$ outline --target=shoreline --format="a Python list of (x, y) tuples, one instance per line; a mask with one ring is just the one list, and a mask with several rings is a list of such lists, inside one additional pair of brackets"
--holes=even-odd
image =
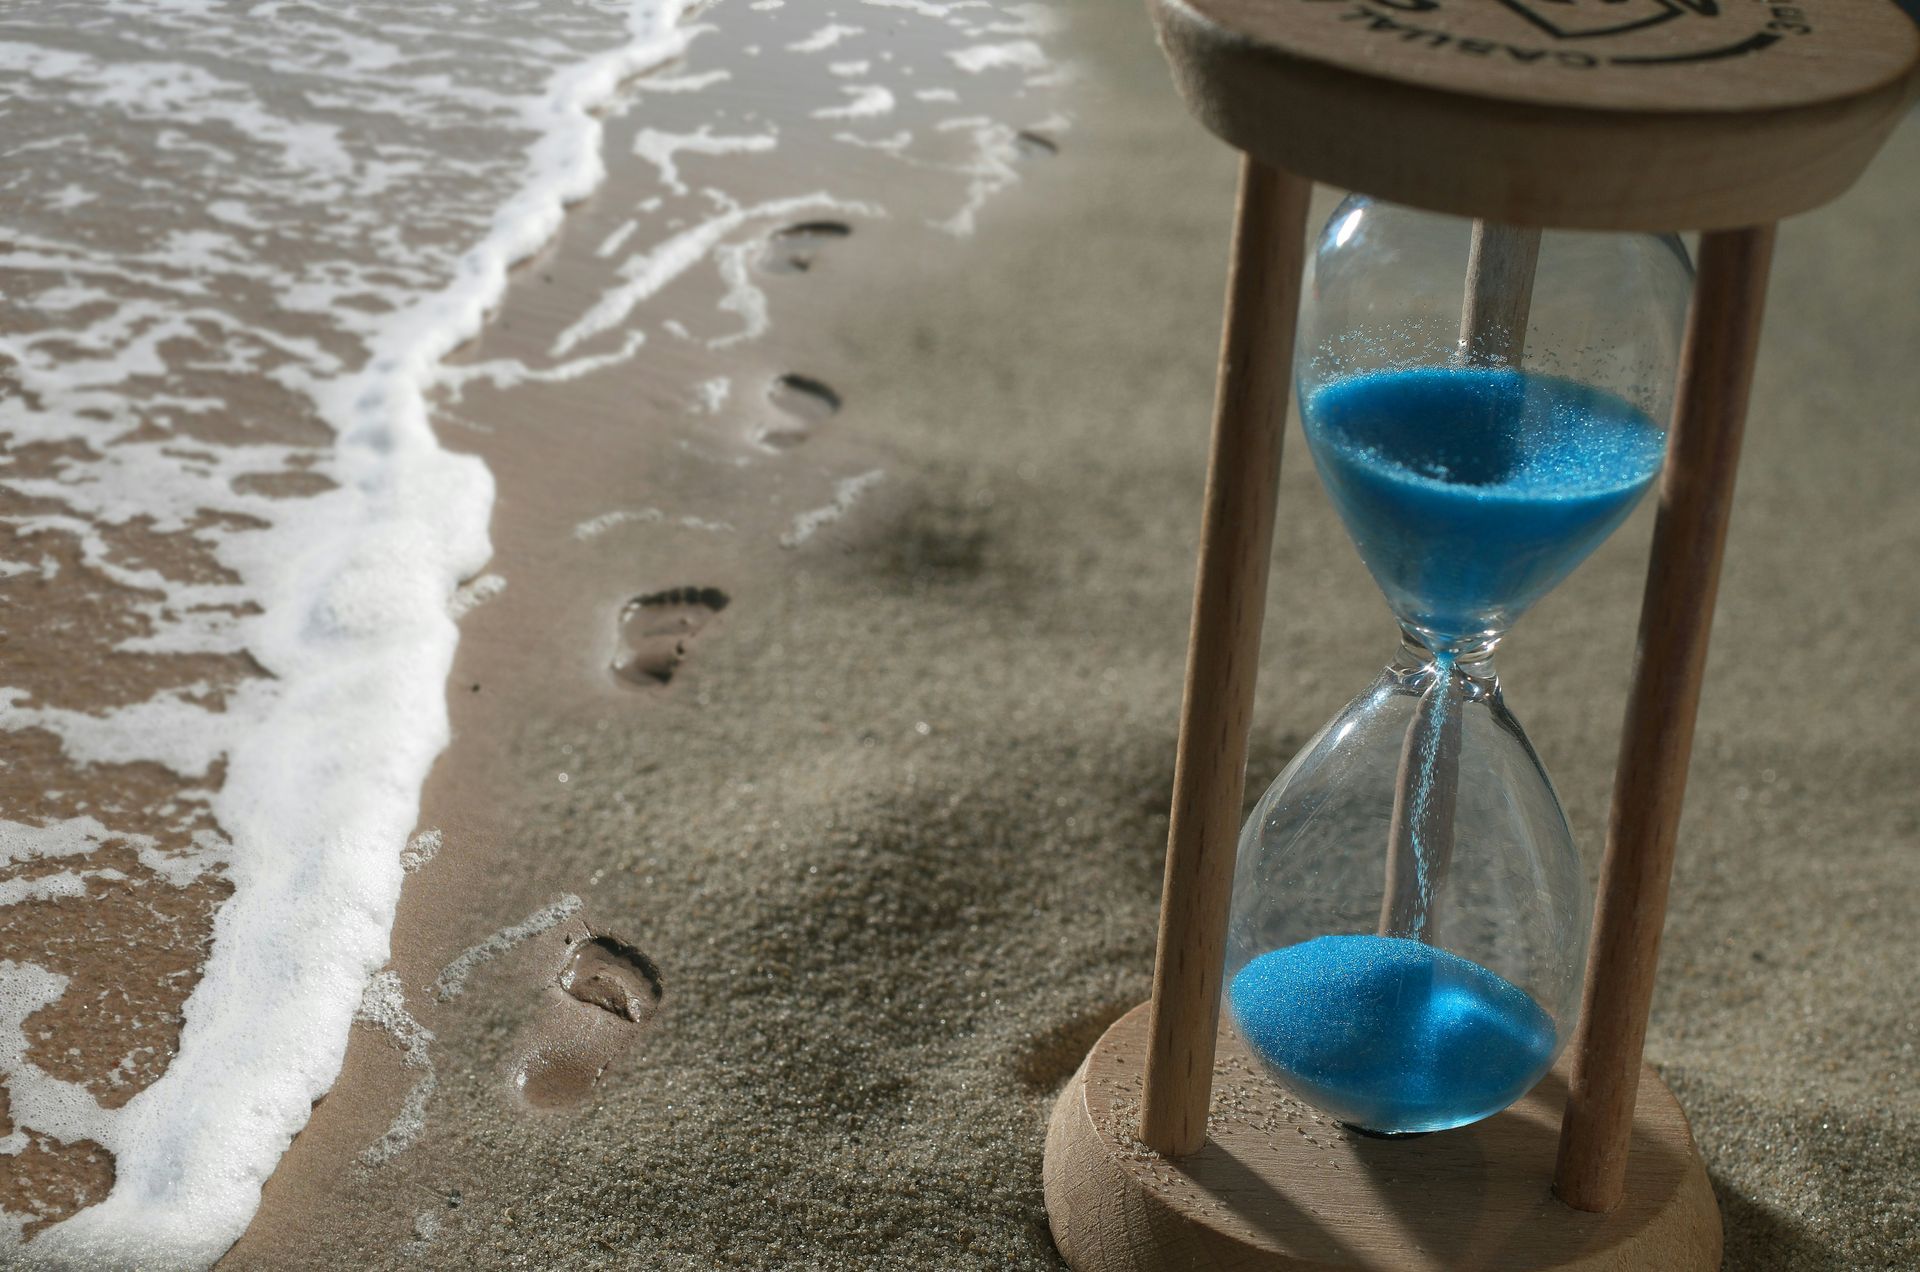
[[(454, 589), (419, 559), (443, 539), (454, 546), (439, 554), (468, 574), (479, 567), (485, 547), (462, 529), (458, 484), (424, 478), (484, 473), (480, 463), (424, 442), (425, 415), (412, 381), (433, 380), (431, 411), (441, 437), (474, 432), (464, 403), (524, 385), (561, 384), (623, 365), (643, 344), (643, 333), (624, 316), (663, 287), (675, 287), (663, 333), (687, 347), (665, 360), (691, 365), (691, 350), (750, 342), (765, 331), (764, 294), (753, 284), (752, 264), (727, 237), (787, 213), (822, 212), (885, 216), (878, 204), (816, 194), (782, 195), (780, 185), (810, 178), (804, 167), (843, 144), (867, 186), (886, 187), (900, 164), (920, 170), (926, 199), (945, 202), (936, 209), (956, 237), (990, 196), (1014, 180), (1015, 128), (988, 115), (960, 116), (974, 96), (1046, 98), (1052, 66), (1040, 48), (1051, 27), (1039, 10), (922, 6), (904, 14), (860, 0), (883, 47), (870, 60), (852, 58), (865, 28), (846, 24), (819, 25), (802, 7), (779, 16), (780, 4), (759, 0), (751, 13), (742, 6), (661, 35), (678, 6), (638, 4), (620, 16), (631, 42), (569, 51), (561, 37), (582, 40), (613, 14), (576, 14), (541, 28), (536, 58), (481, 43), (475, 31), (461, 32), (465, 60), (483, 52), (492, 60), (463, 67), (467, 77), (414, 77), (404, 33), (389, 43), (328, 25), (356, 21), (352, 13), (293, 23), (312, 43), (287, 53), (299, 73), (315, 72), (334, 53), (347, 61), (336, 80), (283, 100), (265, 65), (280, 55), (270, 42), (255, 46), (244, 29), (157, 16), (144, 48), (171, 48), (184, 32), (199, 32), (195, 53), (217, 54), (222, 39), (243, 47), (231, 66), (163, 65), (134, 56), (107, 36), (77, 52), (62, 33), (38, 33), (61, 47), (45, 65), (46, 79), (91, 74), (106, 83), (166, 90), (179, 129), (160, 149), (227, 154), (194, 130), (238, 132), (270, 154), (232, 159), (235, 199), (213, 200), (204, 211), (219, 227), (172, 237), (164, 269), (180, 268), (182, 294), (219, 296), (222, 313), (202, 306), (193, 321), (217, 319), (282, 351), (310, 349), (316, 365), (339, 383), (228, 352), (236, 368), (262, 372), (243, 384), (273, 380), (306, 406), (287, 418), (254, 392), (228, 413), (212, 411), (215, 394), (165, 398), (177, 413), (200, 413), (187, 427), (204, 449), (162, 446), (142, 484), (179, 503), (181, 470), (239, 499), (247, 514), (226, 519), (209, 512), (163, 534), (142, 536), (142, 519), (109, 508), (97, 525), (75, 517), (84, 556), (79, 569), (42, 551), (37, 571), (13, 560), (0, 580), (10, 593), (42, 591), (58, 607), (105, 609), (108, 622), (76, 660), (60, 640), (24, 644), (25, 704), (18, 679), (5, 711), (18, 748), (31, 763), (15, 770), (17, 815), (58, 822), (24, 836), (10, 832), (0, 929), (9, 958), (1, 968), (0, 1057), (10, 1069), (0, 1131), (14, 1158), (0, 1175), (1, 1237), (32, 1239), (24, 1255), (37, 1262), (78, 1259), (127, 1262), (152, 1256), (203, 1264), (217, 1257), (255, 1208), (257, 1184), (329, 1089), (356, 998), (361, 1016), (381, 1023), (416, 1070), (404, 1121), (414, 1122), (432, 1087), (431, 1034), (406, 1012), (405, 988), (388, 972), (359, 994), (360, 965), (384, 956), (388, 935), (383, 917), (399, 881), (390, 843), (401, 836), (395, 824), (371, 835), (384, 848), (369, 859), (359, 832), (388, 813), (393, 797), (413, 806), (418, 792), (408, 767), (423, 770), (445, 735), (433, 636), (449, 658), (453, 633), (439, 609), (447, 590), (456, 620), (496, 599), (507, 578), (484, 572)], [(601, 116), (633, 155), (605, 155), (651, 188), (632, 200), (639, 212), (603, 238), (570, 282), (601, 300), (545, 349), (481, 322), (490, 281), (501, 282), (504, 258), (548, 236), (560, 218), (560, 201), (585, 193), (602, 167)], [(416, 169), (400, 159), (410, 125), (428, 129), (447, 121), (433, 106), (436, 83), (465, 107), (458, 116), (476, 127), (441, 146), (423, 148), (438, 169), (480, 187), (451, 212), (425, 197), (409, 202), (426, 229), (401, 218), (387, 225), (371, 268), (358, 256), (308, 269), (309, 249), (371, 209), (352, 207), (316, 223), (296, 216), (319, 206), (310, 192), (320, 171), (382, 190)], [(16, 445), (8, 456), (12, 512), (38, 513), (32, 483), (53, 494), (38, 501), (61, 513), (90, 483), (73, 479), (74, 452)], [(768, 37), (782, 40), (761, 69), (755, 43), (728, 50), (729, 70), (629, 78), (631, 73), (712, 36), (722, 25), (749, 19)], [(307, 644), (376, 645), (375, 654), (424, 664), (390, 692), (361, 680), (341, 686), (340, 659), (315, 668)], [(787, 159), (776, 158), (748, 184), (770, 196), (743, 206), (712, 186), (713, 160), (771, 150), (776, 132), (788, 133)], [(357, 550), (326, 535), (324, 511), (361, 503), (383, 507), (403, 524)], [(256, 715), (292, 722), (295, 733), (326, 737), (320, 756), (301, 759), (294, 747), (261, 741), (220, 753), (219, 740)], [(511, 129), (477, 127), (504, 110), (529, 126), (527, 162), (501, 187), (504, 164), (466, 151), (482, 133), (497, 139)], [(834, 486), (828, 502), (797, 516), (787, 535), (796, 545), (842, 515), (862, 490)], [(379, 769), (379, 801), (353, 796), (330, 806), (324, 792), (362, 761)], [(574, 527), (581, 540), (659, 515), (656, 509), (591, 509)], [(854, 148), (874, 121), (924, 124), (931, 138), (923, 145), (883, 138), (867, 158)], [(741, 102), (783, 116), (765, 132), (715, 137), (713, 120), (740, 111)], [(242, 1062), (249, 1045), (293, 1045), (267, 1072), (273, 1098), (246, 1098), (242, 1089), (263, 1072)], [(124, 312), (135, 334), (152, 306), (141, 296), (110, 315), (102, 346), (129, 374), (139, 359), (113, 345), (115, 321)], [(41, 308), (54, 315), (112, 296), (109, 291), (53, 287)], [(752, 91), (728, 107), (706, 99), (702, 88), (751, 69)], [(175, 649), (224, 634), (242, 642), (232, 665)], [(228, 1101), (202, 1097), (162, 1108), (186, 1084), (217, 1071)], [(162, 345), (167, 387), (198, 385), (190, 372), (205, 368)], [(256, 179), (276, 163), (296, 171), (286, 188), (302, 195), (290, 209), (271, 202), (283, 192)], [(14, 516), (13, 542), (28, 557), (50, 537), (42, 524)], [(29, 392), (13, 419), (50, 427), (63, 423), (59, 408), (43, 411)], [(382, 724), (344, 731), (329, 724), (327, 694), (343, 709)], [(330, 839), (301, 834), (307, 815), (356, 823)], [(141, 418), (147, 404), (131, 382), (115, 397), (113, 411)], [(924, 74), (928, 88), (894, 95), (874, 78)], [(46, 271), (61, 259), (40, 243), (38, 256), (13, 252), (8, 263)], [(263, 776), (277, 781), (294, 806), (276, 819), (273, 800), (259, 797)], [(423, 831), (401, 860), (408, 872), (426, 864), (431, 833)], [(563, 260), (550, 242), (513, 272), (524, 284), (536, 264)], [(438, 244), (435, 234), (464, 250), (457, 261), (401, 249)], [(302, 570), (323, 575), (317, 597), (287, 596)], [(400, 1152), (418, 1128), (395, 1124), (379, 1137), (388, 1150)], [(689, 268), (704, 276), (717, 255), (722, 292), (701, 297), (706, 280), (686, 281)], [(96, 102), (122, 105), (129, 120), (147, 120), (146, 98), (136, 95)], [(87, 594), (73, 574), (104, 576), (108, 605)], [(447, 344), (467, 337), (458, 364), (443, 371), (435, 365)], [(61, 731), (44, 746), (19, 726), (50, 723)], [(57, 196), (74, 207), (99, 199), (76, 184)], [(222, 1045), (208, 1046), (215, 1018), (239, 1030)], [(595, 118), (578, 111), (582, 98), (614, 94)], [(293, 850), (307, 840), (329, 846), (316, 865)], [(716, 319), (738, 329), (710, 340), (695, 329)], [(392, 93), (367, 80), (383, 67), (397, 67)], [(279, 924), (258, 918), (261, 899), (289, 912)], [(140, 675), (157, 679), (159, 699), (139, 702)], [(681, 527), (731, 533), (731, 528), (686, 515)], [(126, 274), (128, 286), (158, 286), (156, 270)], [(396, 101), (419, 106), (408, 118), (377, 116)], [(110, 428), (94, 430), (109, 448), (129, 446), (127, 438)], [(711, 379), (701, 384), (710, 413), (725, 399)], [(377, 118), (356, 118), (351, 133), (331, 121), (356, 108)], [(127, 785), (145, 806), (123, 807), (114, 785)], [(658, 415), (685, 414), (686, 403), (655, 400)], [(1027, 110), (1021, 118), (1037, 127), (1064, 119)], [(60, 871), (58, 858), (78, 855), (88, 869)], [(541, 58), (565, 68), (529, 81)], [(351, 146), (372, 146), (380, 160), (362, 164)], [(586, 979), (595, 986), (623, 964), (617, 960)], [(162, 655), (143, 662), (129, 651), (143, 643)], [(300, 328), (276, 346), (276, 320)], [(155, 595), (188, 612), (186, 620), (152, 603)], [(290, 280), (280, 292), (256, 284), (283, 274)], [(615, 349), (594, 340), (606, 328), (622, 339)], [(259, 84), (227, 77), (236, 68), (265, 78)], [(143, 762), (109, 768), (96, 761), (128, 756)], [(327, 981), (324, 1004), (312, 1002), (315, 978)], [(320, 122), (294, 123), (300, 109), (321, 114)], [(78, 238), (59, 249), (77, 258), (84, 254)], [(125, 450), (108, 450), (105, 465), (128, 460)], [(593, 1029), (574, 1039), (591, 1054)], [(135, 957), (113, 943), (118, 934), (130, 940)], [(196, 616), (231, 611), (231, 622)], [(61, 631), (63, 620), (43, 623), (49, 635)], [(262, 948), (241, 949), (248, 932)], [(113, 421), (98, 409), (78, 416)], [(101, 262), (125, 264), (104, 248)], [(288, 941), (294, 928), (312, 939)]]
[[(436, 1134), (432, 1111), (453, 1075), (429, 1057), (454, 1044), (443, 1022), (453, 1012), (490, 1031), (479, 1067), (452, 1066), (487, 1111), (535, 1137), (567, 1113), (529, 1111), (515, 1093), (526, 1053), (594, 1019), (551, 988), (568, 944), (598, 932), (657, 958), (666, 987), (658, 1021), (587, 1055), (610, 1062), (606, 1083), (638, 1065), (683, 1008), (674, 966), (627, 907), (594, 896), (614, 862), (510, 878), (523, 866), (507, 825), (557, 792), (573, 794), (594, 778), (568, 757), (598, 734), (559, 743), (551, 770), (527, 772), (528, 710), (549, 730), (624, 727), (650, 748), (672, 737), (678, 714), (707, 706), (710, 651), (740, 639), (743, 616), (803, 557), (840, 553), (866, 519), (901, 507), (896, 455), (855, 388), (861, 373), (834, 344), (834, 326), (874, 284), (946, 257), (941, 273), (963, 271), (1031, 192), (1015, 180), (1047, 183), (1054, 152), (1072, 136), (1059, 109), (1009, 105), (1005, 130), (1048, 141), (1007, 154), (984, 203), (966, 170), (979, 123), (931, 163), (957, 166), (961, 201), (939, 167), (920, 190), (888, 189), (885, 206), (832, 194), (767, 199), (807, 164), (847, 165), (854, 183), (887, 178), (889, 155), (787, 143), (771, 157), (786, 166), (727, 168), (756, 194), (712, 196), (734, 245), (719, 247), (717, 271), (676, 272), (608, 327), (607, 252), (649, 242), (677, 268), (676, 242), (708, 240), (705, 222), (650, 231), (620, 210), (655, 205), (662, 178), (701, 188), (701, 165), (753, 150), (722, 143), (683, 153), (655, 144), (643, 163), (615, 162), (608, 184), (572, 212), (557, 238), (518, 270), (506, 304), (452, 365), (437, 422), (445, 445), (482, 454), (499, 480), (495, 548), (466, 614), (449, 692), (455, 737), (424, 790), (421, 826), (442, 845), (407, 881), (382, 1003), (355, 1030), (343, 1072), (268, 1184), (257, 1220), (220, 1266), (279, 1266), (324, 1258), (312, 1242), (344, 1242), (376, 1266), (390, 1239), (365, 1246), (332, 1216), (372, 1209), (421, 1256), (490, 1190), (462, 1184), (460, 1204), (395, 1212), (382, 1177), (415, 1175)], [(684, 592), (723, 596), (667, 684), (621, 682), (612, 667), (629, 653), (618, 616), (637, 597)], [(713, 105), (639, 85), (610, 121), (615, 154), (634, 126), (647, 135), (704, 136)], [(699, 30), (687, 57), (661, 73), (667, 84), (747, 73), (740, 54)], [(824, 212), (852, 231), (804, 243), (805, 269), (785, 265), (779, 229), (818, 223)], [(473, 970), (474, 993), (446, 1002), (436, 993), (450, 961), (497, 944)], [(924, 127), (953, 105), (938, 95), (892, 112)], [(768, 119), (782, 116), (765, 85), (744, 100)], [(733, 331), (699, 332), (709, 314), (737, 324)], [(589, 1113), (601, 1093), (589, 1090), (573, 1118)], [(565, 319), (598, 292), (584, 319)]]
[[(378, 1134), (412, 1078), (388, 1039), (361, 1029), (341, 1092), (290, 1157), (234, 1267), (348, 1251), (377, 1267), (427, 1259), (618, 1259), (642, 1266), (1056, 1266), (1037, 1177), (1046, 1108), (1103, 1026), (1146, 996), (1233, 167), (1178, 111), (1148, 39), (1075, 26), (1074, 39), (1102, 69), (1051, 166), (996, 202), (970, 253), (929, 260), (912, 234), (859, 228), (771, 298), (777, 347), (747, 380), (797, 371), (834, 387), (844, 405), (807, 443), (754, 470), (717, 469), (700, 440), (635, 439), (648, 489), (628, 505), (662, 510), (578, 541), (575, 518), (506, 480), (555, 481), (530, 449), (503, 460), (501, 541), (508, 588), (470, 617), (457, 684), (475, 684), (427, 801), (473, 888), (424, 876), (404, 904), (394, 964), (410, 986), (430, 982), (443, 959), (573, 892), (585, 919), (635, 943), (660, 965), (661, 1014), (571, 1115), (516, 1111), (509, 1086), (565, 942), (533, 936), (485, 964), (456, 1005), (431, 1010), (441, 1085), (422, 1140), (381, 1168), (346, 1170), (326, 1192), (302, 1190)], [(1844, 615), (1888, 600), (1871, 563), (1809, 573), (1807, 554), (1842, 550), (1767, 532), (1768, 522), (1865, 484), (1847, 519), (1864, 542), (1920, 542), (1920, 521), (1895, 493), (1920, 457), (1881, 448), (1877, 477), (1835, 451), (1813, 467), (1794, 439), (1818, 414), (1826, 362), (1899, 309), (1897, 278), (1816, 301), (1823, 277), (1861, 277), (1860, 243), (1898, 206), (1900, 156), (1920, 146), (1912, 123), (1863, 191), (1785, 231), (1777, 287), (1820, 316), (1821, 343), (1786, 322), (1769, 328), (1648, 1053), (1681, 1100), (1708, 1159), (1725, 1218), (1730, 1268), (1872, 1267), (1913, 1247), (1892, 1216), (1916, 1205), (1902, 1174), (1920, 1142), (1871, 969), (1912, 943), (1885, 902), (1901, 873), (1900, 799), (1872, 778), (1912, 756), (1912, 742), (1876, 714), (1873, 665), (1824, 632), (1835, 709), (1813, 721), (1780, 712), (1767, 687), (1767, 617), (1781, 596), (1845, 586)], [(1555, 779), (1590, 871), (1597, 865), (1651, 506), (1526, 619), (1500, 658), (1510, 697)], [(1296, 427), (1289, 437), (1249, 796), (1393, 652), (1393, 626), (1318, 487)], [(696, 584), (729, 596), (657, 695), (610, 682), (617, 612), (630, 596)], [(879, 467), (888, 475), (800, 548), (777, 547), (793, 516), (833, 503), (833, 484)], [(1798, 851), (1843, 802), (1864, 836), (1843, 870)], [(532, 666), (543, 679), (524, 718), (487, 694)], [(1774, 993), (1819, 1024), (1753, 1026)], [(562, 540), (593, 558), (570, 581), (542, 562)], [(1901, 374), (1882, 361), (1866, 380), (1896, 410)], [(679, 524), (669, 490), (733, 533)], [(1799, 953), (1786, 966), (1756, 959), (1744, 933)], [(1849, 928), (1814, 936), (1817, 914), (1838, 907)], [(1152, 173), (1127, 162), (1140, 149), (1168, 158)], [(618, 428), (624, 397), (590, 408)], [(1876, 452), (1863, 414), (1852, 443)]]
[[(517, 57), (484, 22), (462, 31), (495, 92), (463, 102), (466, 118), (526, 147), (518, 162), (462, 165), (434, 107), (447, 81), (411, 75), (410, 50), (341, 31), (336, 14), (288, 24), (291, 44), (274, 49), (204, 13), (131, 12), (120, 29), (93, 37), (25, 19), (4, 60), (34, 69), (20, 151), (51, 153), (65, 124), (117, 155), (123, 141), (147, 161), (134, 182), (145, 215), (115, 219), (118, 173), (97, 172), (16, 209), (8, 289), (36, 320), (7, 342), (9, 485), (10, 537), (71, 536), (85, 569), (44, 558), (29, 626), (52, 636), (100, 627), (46, 688), (9, 685), (3, 714), (13, 736), (50, 734), (69, 781), (50, 780), (9, 809), (10, 898), (0, 982), (8, 1169), (4, 1239), (29, 1263), (210, 1265), (246, 1227), (263, 1182), (337, 1069), (362, 978), (382, 960), (399, 879), (390, 845), (412, 819), (419, 782), (446, 738), (441, 682), (457, 636), (444, 604), (460, 574), (484, 561), (490, 482), (481, 463), (439, 449), (425, 420), (423, 376), (505, 286), (508, 263), (554, 225), (591, 176), (600, 129), (583, 107), (632, 66), (675, 46), (648, 22), (671, 11), (635, 4), (624, 40), (608, 51), (592, 18), (549, 23), (542, 59)], [(373, 267), (336, 238), (400, 188), (422, 225), (391, 225)], [(454, 207), (407, 183), (421, 171), (395, 156), (438, 144)], [(113, 786), (128, 771), (161, 794), (128, 807)], [(78, 857), (97, 869), (35, 874), (36, 859)], [(61, 1160), (83, 1150), (91, 1171), (60, 1180)], [(313, 203), (338, 203), (323, 223), (302, 218)], [(128, 532), (159, 550), (127, 553)], [(387, 75), (369, 99), (369, 62)], [(205, 60), (162, 62), (155, 47)], [(52, 452), (45, 474), (21, 458)]]

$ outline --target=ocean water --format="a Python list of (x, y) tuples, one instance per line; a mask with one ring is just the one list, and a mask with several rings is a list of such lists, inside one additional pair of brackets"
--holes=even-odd
[[(1062, 133), (1045, 11), (1026, 5), (851, 0), (829, 14), (779, 0), (738, 0), (701, 14), (677, 0), (468, 0), (459, 3), (113, 0), (12, 5), (0, 34), (0, 207), (0, 610), (11, 658), (0, 672), (0, 729), (34, 794), (0, 824), (0, 1059), (12, 1124), (0, 1168), (31, 1173), (72, 1146), (95, 1145), (113, 1158), (112, 1191), (67, 1219), (0, 1212), (0, 1260), (103, 1266), (207, 1266), (245, 1229), (265, 1179), (334, 1077), (369, 979), (382, 965), (425, 774), (448, 740), (445, 687), (461, 615), (513, 581), (486, 573), (492, 480), (482, 464), (441, 445), (467, 387), (665, 372), (646, 363), (661, 345), (723, 349), (764, 338), (772, 322), (753, 270), (782, 226), (822, 218), (855, 226), (889, 216), (889, 192), (909, 180), (940, 208), (923, 229), (932, 242), (964, 240), (993, 195), (1018, 179), (1022, 128)], [(612, 163), (653, 188), (598, 243), (605, 275), (539, 358), (475, 359), (462, 353), (508, 288), (511, 267), (549, 243)], [(764, 58), (807, 107), (780, 117), (734, 106), (691, 131), (648, 127), (651, 100), (726, 92), (734, 72), (701, 68), (700, 48), (725, 37), (734, 60)], [(644, 305), (695, 275), (711, 279), (719, 304), (663, 322)], [(119, 933), (142, 954), (115, 965), (111, 939), (76, 953), (63, 934), (99, 929), (106, 914), (148, 925)], [(383, 1020), (411, 1021), (401, 985), (376, 981)], [(610, 508), (593, 533), (662, 513)], [(729, 384), (687, 385), (688, 403), (725, 401)], [(735, 438), (738, 463), (762, 452)], [(424, 1056), (432, 1032), (409, 1025)]]
[(1605, 391), (1565, 380), (1504, 369), (1421, 368), (1361, 374), (1329, 382), (1307, 395), (1301, 406), (1305, 433), (1318, 468), (1355, 544), (1397, 615), (1444, 639), (1503, 629), (1562, 580), (1624, 520), (1657, 474), (1664, 453), (1665, 431), (1630, 403)]
[(1329, 935), (1265, 953), (1239, 969), (1229, 985), (1229, 1001), (1237, 1029), (1254, 1054), (1276, 1078), (1314, 1106), (1353, 1126), (1380, 1133), (1430, 1132), (1465, 1125), (1505, 1108), (1545, 1075), (1554, 1054), (1556, 1028), (1551, 1017), (1523, 991), (1483, 966), (1416, 940), (1368, 935)]

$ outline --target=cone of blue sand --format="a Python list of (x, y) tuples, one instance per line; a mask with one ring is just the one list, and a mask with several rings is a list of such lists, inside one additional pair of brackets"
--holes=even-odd
[(1654, 478), (1662, 460), (1666, 433), (1642, 411), (1611, 393), (1574, 382), (1501, 368), (1431, 367), (1360, 374), (1328, 383), (1306, 396), (1302, 416), (1309, 449), (1352, 538), (1396, 614), (1442, 638), (1467, 637), (1506, 626), (1565, 577), (1622, 522)]
[(1465, 1125), (1498, 1111), (1525, 1093), (1550, 1067), (1556, 1044), (1554, 1021), (1527, 993), (1478, 964), (1416, 940), (1368, 935), (1322, 936), (1261, 955), (1242, 968), (1230, 982), (1229, 999), (1236, 1027), (1252, 1052), (1278, 1080), (1306, 1101), (1350, 1126), (1386, 1135), (1427, 1132)]

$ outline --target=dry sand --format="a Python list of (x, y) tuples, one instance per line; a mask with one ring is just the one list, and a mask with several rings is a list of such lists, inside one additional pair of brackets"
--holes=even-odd
[[(429, 784), (423, 818), (444, 844), (410, 879), (394, 940), (394, 1013), (357, 1028), (345, 1072), (285, 1159), (230, 1267), (1056, 1267), (1038, 1187), (1042, 1128), (1051, 1098), (1100, 1029), (1146, 993), (1234, 163), (1174, 99), (1143, 16), (1082, 3), (1070, 9), (1076, 124), (962, 244), (928, 234), (902, 206), (823, 248), (812, 270), (767, 278), (773, 335), (722, 362), (689, 353), (564, 384), (469, 392), (442, 434), (488, 458), (500, 483), (493, 571), (508, 587), (469, 614), (452, 685), (455, 740)], [(1920, 544), (1920, 258), (1907, 233), (1920, 184), (1920, 123), (1909, 121), (1859, 191), (1783, 230), (1648, 1052), (1688, 1109), (1724, 1206), (1730, 1269), (1890, 1268), (1920, 1265), (1920, 1109), (1916, 1102), (1914, 699), (1897, 652), (1920, 616), (1912, 563)], [(1589, 861), (1597, 859), (1650, 519), (1645, 511), (1522, 625), (1501, 658), (1509, 696), (1556, 780)], [(1392, 651), (1390, 620), (1320, 493), (1295, 437), (1284, 482), (1250, 796)], [(565, 943), (590, 928), (627, 939), (657, 967), (665, 999), (633, 1046), (570, 1111), (531, 1113), (513, 1095), (514, 1066), (553, 1029)], [(521, 278), (478, 357), (508, 353), (594, 275), (593, 246), (637, 193), (615, 182)], [(627, 600), (688, 586), (725, 592), (665, 686), (630, 686), (610, 674)], [(776, 458), (730, 462), (776, 414), (760, 388), (792, 371), (830, 385), (845, 405)], [(559, 902), (561, 922), (472, 961), (457, 996), (433, 988), (461, 952)], [(692, 386), (720, 368), (737, 390), (718, 416), (694, 412)], [(582, 541), (575, 525), (615, 508), (657, 510)], [(391, 1123), (410, 1098), (426, 1115), (417, 1141)]]

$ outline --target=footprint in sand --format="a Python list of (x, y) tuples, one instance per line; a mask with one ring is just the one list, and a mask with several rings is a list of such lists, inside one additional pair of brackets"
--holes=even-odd
[(644, 686), (667, 685), (686, 655), (690, 642), (731, 601), (728, 595), (716, 587), (686, 586), (640, 596), (625, 604), (618, 619), (623, 649), (613, 662), (614, 674), (628, 683)]
[(804, 375), (789, 373), (778, 377), (768, 386), (767, 399), (782, 417), (764, 426), (758, 436), (760, 444), (774, 450), (792, 449), (808, 440), (819, 425), (839, 411), (842, 404), (839, 394), (823, 382)]
[(585, 1099), (608, 1068), (625, 1054), (654, 1021), (665, 993), (658, 966), (634, 945), (614, 935), (575, 923), (564, 934), (567, 944), (563, 959), (537, 1014), (524, 1033), (511, 1079), (515, 1092), (529, 1107), (546, 1110), (570, 1107)]
[(1057, 155), (1059, 148), (1057, 143), (1045, 134), (1028, 130), (1023, 130), (1016, 133), (1014, 144), (1018, 156), (1023, 159), (1038, 159), (1051, 157)]
[(805, 222), (787, 226), (772, 233), (759, 263), (764, 272), (780, 274), (804, 273), (811, 269), (819, 253), (830, 244), (851, 236), (851, 228), (843, 222), (824, 220)]

